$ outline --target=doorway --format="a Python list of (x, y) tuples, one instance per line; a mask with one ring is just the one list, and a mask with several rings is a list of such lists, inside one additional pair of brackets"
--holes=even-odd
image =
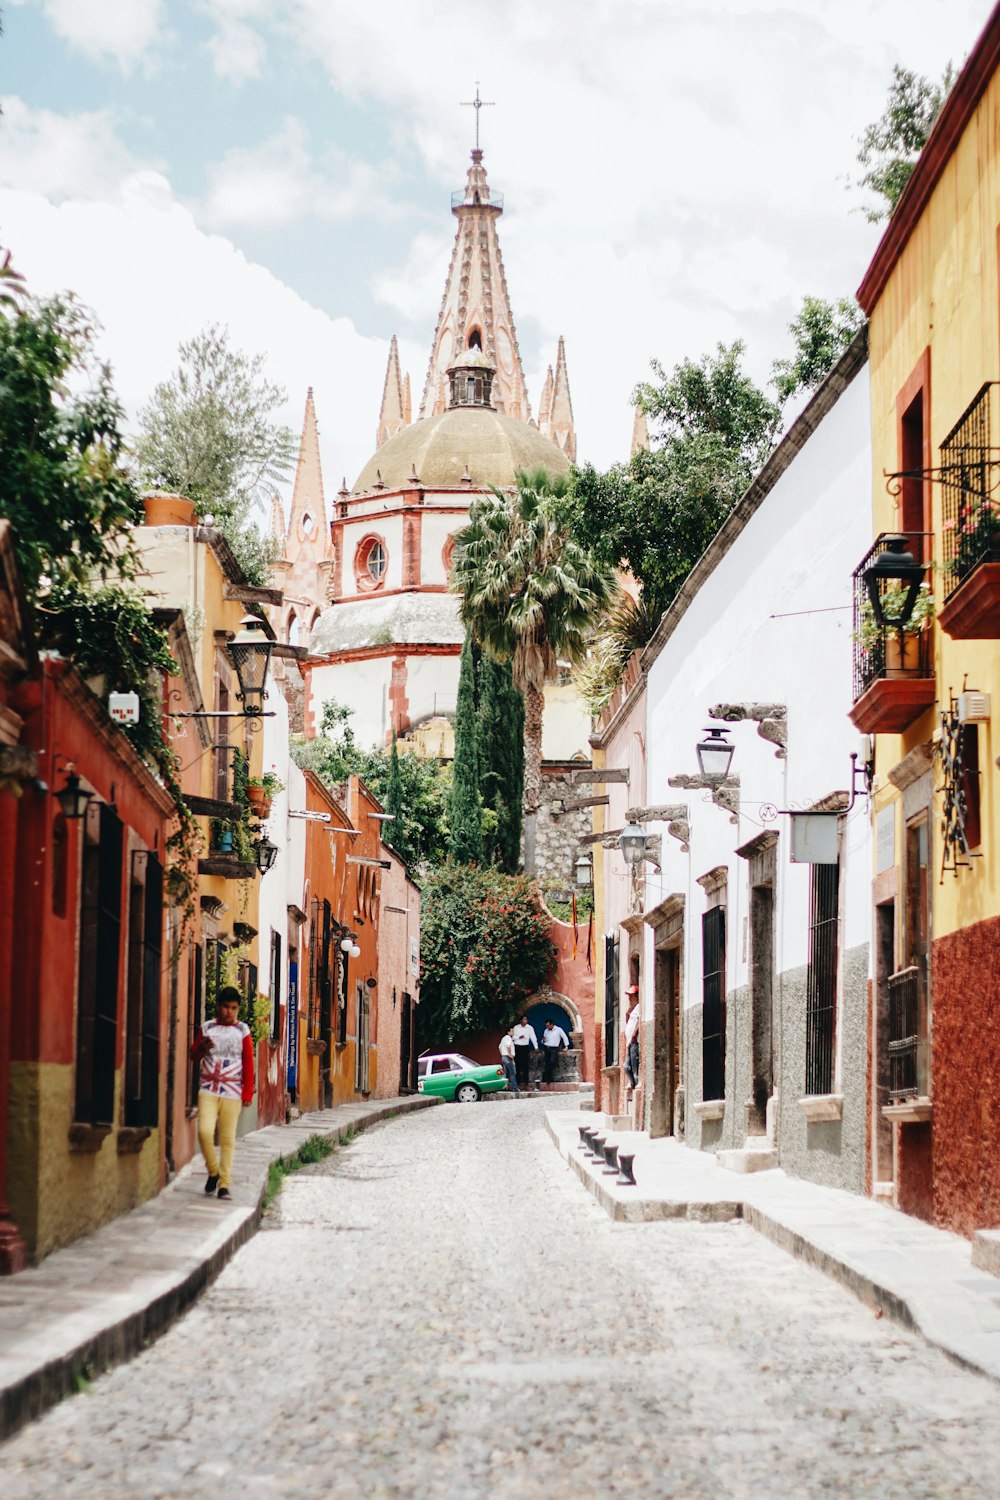
[(767, 1104), (773, 1091), (774, 894), (772, 884), (753, 884), (750, 894), (751, 963), (750, 972), (751, 1006), (751, 1096), (747, 1106), (747, 1136), (766, 1134), (767, 1118)]
[(679, 947), (655, 950), (653, 1040), (653, 1085), (650, 1103), (649, 1130), (651, 1138), (677, 1134), (679, 1129), (677, 1115), (680, 1080)]

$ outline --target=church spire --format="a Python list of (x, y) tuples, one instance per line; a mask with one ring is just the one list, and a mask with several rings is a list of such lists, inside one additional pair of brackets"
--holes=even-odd
[(576, 442), (565, 352), (564, 338), (559, 336), (554, 378), (550, 367), (543, 394), (539, 423), (539, 430), (559, 446), (572, 463), (576, 458)]
[(406, 378), (405, 386), (401, 375), (397, 339), (393, 334), (390, 345), (376, 444), (378, 448), (409, 424), (409, 377)]
[(647, 418), (641, 407), (636, 406), (633, 427), (630, 452), (630, 457), (635, 455), (637, 451), (649, 449), (649, 436)]
[(330, 534), (326, 511), (319, 449), (318, 430), (312, 387), (308, 387), (287, 533), (290, 540), (303, 536), (315, 541), (317, 558), (330, 557)]
[(446, 372), (469, 348), (480, 348), (497, 371), (492, 390), (494, 408), (505, 415), (529, 422), (531, 413), (497, 233), (497, 222), (503, 210), (503, 197), (490, 191), (482, 161), (483, 152), (475, 148), (465, 190), (452, 195), (452, 212), (459, 221), (420, 409), (420, 418), (430, 417), (446, 409), (448, 388)]

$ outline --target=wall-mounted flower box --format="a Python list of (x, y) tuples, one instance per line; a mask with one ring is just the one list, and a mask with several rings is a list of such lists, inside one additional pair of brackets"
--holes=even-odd
[(939, 614), (939, 624), (954, 639), (1000, 639), (1000, 561), (986, 561), (973, 568), (950, 595)]

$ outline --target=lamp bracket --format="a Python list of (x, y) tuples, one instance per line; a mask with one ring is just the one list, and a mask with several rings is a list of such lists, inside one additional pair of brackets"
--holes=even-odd
[(740, 781), (738, 775), (731, 775), (723, 779), (689, 775), (684, 774), (668, 778), (668, 786), (677, 789), (705, 789), (711, 793), (711, 801), (717, 806), (728, 812), (732, 823), (737, 824), (740, 804)]
[(759, 737), (777, 746), (775, 754), (777, 759), (785, 759), (787, 751), (787, 706), (779, 703), (721, 703), (708, 708), (709, 718), (731, 723), (747, 721), (757, 721)]
[(687, 814), (687, 807), (684, 806), (684, 817), (677, 817), (668, 823), (667, 831), (668, 835), (678, 840), (684, 853), (690, 853), (690, 826)]
[(663, 804), (647, 806), (632, 807), (627, 810), (626, 817), (628, 822), (642, 823), (650, 821), (668, 822), (674, 819), (686, 817), (688, 809), (686, 804)]

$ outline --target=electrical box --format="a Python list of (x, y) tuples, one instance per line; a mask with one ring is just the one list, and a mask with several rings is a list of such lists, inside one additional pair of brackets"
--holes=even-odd
[(991, 703), (989, 694), (977, 691), (964, 691), (958, 695), (958, 717), (960, 722), (964, 724), (976, 723), (989, 721), (991, 716)]

